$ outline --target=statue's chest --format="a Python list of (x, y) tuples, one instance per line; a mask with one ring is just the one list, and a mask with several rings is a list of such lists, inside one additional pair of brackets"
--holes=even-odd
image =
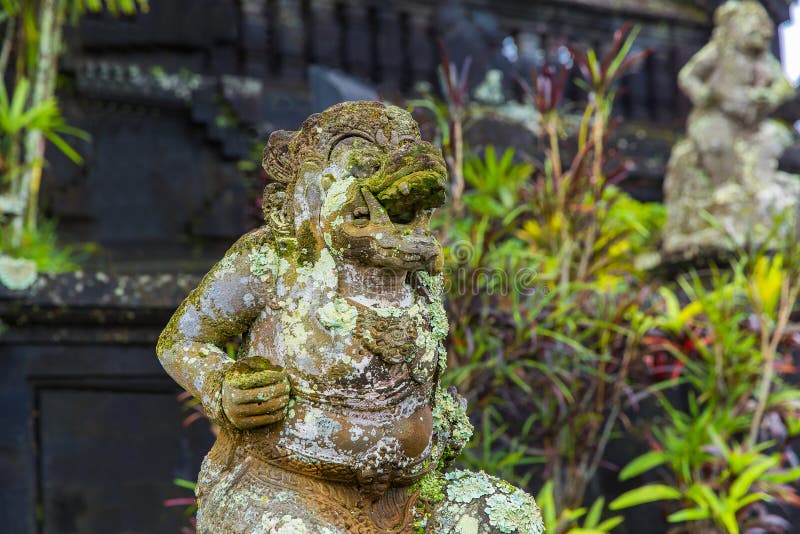
[(423, 383), (432, 377), (439, 348), (438, 340), (434, 339), (429, 310), (418, 302), (406, 309), (377, 309), (361, 306), (351, 344), (353, 350), (363, 357), (370, 358), (373, 368), (406, 369), (411, 379)]
[(442, 350), (441, 341), (447, 325), (438, 325), (436, 317), (444, 317), (444, 311), (435, 314), (435, 304), (420, 296), (404, 307), (382, 306), (370, 306), (336, 296), (328, 299), (297, 299), (263, 315), (251, 332), (249, 353), (268, 354), (272, 361), (285, 367), (298, 381), (330, 390), (372, 388), (376, 391), (393, 391), (406, 383), (426, 383), (433, 381), (438, 360)]

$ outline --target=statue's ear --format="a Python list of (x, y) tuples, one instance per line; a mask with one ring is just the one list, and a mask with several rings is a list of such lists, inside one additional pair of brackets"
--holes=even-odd
[(271, 134), (263, 153), (262, 165), (264, 169), (270, 177), (279, 182), (286, 184), (294, 182), (297, 175), (296, 163), (290, 150), (290, 141), (295, 137), (296, 131), (277, 130)]

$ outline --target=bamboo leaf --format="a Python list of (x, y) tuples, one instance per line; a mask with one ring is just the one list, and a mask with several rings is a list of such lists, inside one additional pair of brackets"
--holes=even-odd
[(51, 142), (67, 157), (76, 164), (83, 164), (83, 159), (65, 140), (55, 133), (51, 132), (43, 132), (43, 135)]

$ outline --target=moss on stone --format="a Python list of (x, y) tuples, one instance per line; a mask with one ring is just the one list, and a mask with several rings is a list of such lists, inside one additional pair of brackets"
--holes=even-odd
[(466, 401), (462, 398), (456, 399), (452, 394), (445, 391), (442, 387), (438, 386), (436, 391), (433, 412), (433, 419), (434, 427), (441, 437), (446, 438), (442, 456), (442, 460), (445, 464), (458, 456), (463, 448), (470, 439), (473, 432), (473, 427), (466, 414)]
[(445, 479), (441, 472), (434, 470), (428, 473), (409, 488), (409, 493), (413, 493), (418, 491), (418, 498), (427, 503), (437, 503), (441, 501), (445, 498), (444, 487), (445, 489)]
[(299, 265), (305, 265), (313, 263), (317, 258), (317, 242), (311, 229), (310, 221), (306, 220), (301, 223), (297, 233), (297, 257)]

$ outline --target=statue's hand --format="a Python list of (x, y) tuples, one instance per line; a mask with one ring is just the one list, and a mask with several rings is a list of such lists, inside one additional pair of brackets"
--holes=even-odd
[(699, 85), (693, 95), (692, 99), (694, 104), (699, 107), (704, 107), (712, 103), (714, 95), (713, 96), (712, 88), (708, 85)]
[(243, 430), (269, 425), (282, 419), (289, 401), (290, 386), (287, 374), (281, 367), (272, 365), (262, 358), (249, 358), (237, 362), (225, 375), (222, 384), (222, 403), (223, 411), (234, 427)]

